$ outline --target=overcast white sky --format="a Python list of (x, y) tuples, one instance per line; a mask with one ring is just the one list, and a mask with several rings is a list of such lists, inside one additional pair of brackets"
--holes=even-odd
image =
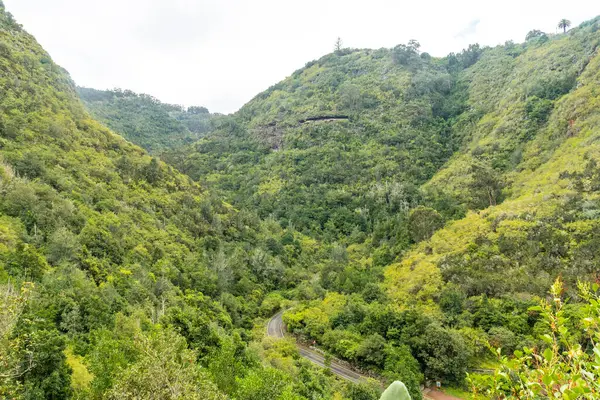
[(598, 0), (506, 0), (502, 1), (470, 0), (370, 0), (366, 1), (342, 0), (89, 0), (4, 0), (5, 6), (28, 31), (33, 34), (58, 63), (69, 71), (77, 84), (100, 89), (117, 87), (150, 94), (165, 102), (187, 105), (204, 105), (214, 112), (232, 113), (256, 95), (310, 61), (332, 51), (335, 40), (339, 35), (347, 47), (366, 48), (392, 47), (413, 38), (421, 42), (422, 50), (438, 57), (453, 51), (459, 51), (470, 43), (494, 45), (510, 39), (520, 42), (531, 28), (555, 33), (557, 22), (562, 18), (570, 19), (574, 26), (599, 14)]

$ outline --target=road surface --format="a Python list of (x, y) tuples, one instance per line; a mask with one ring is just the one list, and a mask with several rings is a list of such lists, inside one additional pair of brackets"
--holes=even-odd
[[(348, 368), (337, 360), (332, 359), (328, 368), (325, 364), (325, 359), (322, 353), (305, 346), (298, 345), (299, 352), (302, 357), (321, 367), (330, 369), (337, 376), (346, 380), (356, 383), (367, 379), (367, 376), (358, 373)], [(283, 310), (271, 317), (267, 325), (267, 335), (272, 337), (281, 338), (285, 337), (285, 327), (282, 318)], [(460, 399), (432, 389), (427, 389), (423, 391), (423, 398), (427, 400), (460, 400)]]
[[(325, 359), (324, 355), (317, 351), (301, 345), (298, 345), (300, 355), (308, 360), (321, 367), (330, 369), (333, 373), (342, 378), (352, 382), (357, 383), (362, 379), (366, 379), (366, 377), (348, 368), (334, 359), (332, 359), (329, 368), (325, 364)], [(278, 338), (283, 338), (285, 334), (285, 328), (282, 320), (283, 310), (271, 318), (267, 326), (267, 335)]]

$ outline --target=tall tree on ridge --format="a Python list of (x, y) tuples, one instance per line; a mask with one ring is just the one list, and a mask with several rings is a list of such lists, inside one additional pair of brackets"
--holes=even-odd
[(571, 21), (570, 21), (566, 19), (561, 19), (559, 22), (558, 27), (563, 29), (564, 33), (566, 33), (566, 29), (571, 26)]
[(335, 43), (334, 48), (335, 52), (339, 52), (342, 48), (343, 43), (340, 37), (338, 37)]

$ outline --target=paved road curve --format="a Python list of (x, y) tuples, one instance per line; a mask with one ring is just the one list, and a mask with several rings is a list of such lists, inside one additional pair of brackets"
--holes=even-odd
[[(332, 358), (329, 368), (333, 373), (342, 378), (355, 383), (359, 382), (362, 378), (366, 379), (367, 378), (358, 373), (349, 369), (340, 363), (333, 359)], [(267, 334), (272, 337), (283, 338), (285, 334), (285, 328), (282, 320), (283, 310), (271, 318), (267, 326)], [(320, 353), (307, 347), (298, 345), (300, 355), (317, 365), (326, 369), (324, 356)]]
[[(349, 369), (334, 359), (332, 359), (329, 368), (334, 374), (346, 380), (356, 383), (366, 379), (367, 377)], [(284, 311), (280, 311), (271, 318), (267, 325), (267, 335), (278, 338), (283, 338), (285, 335), (285, 327), (282, 318)], [(319, 352), (302, 345), (298, 345), (300, 355), (317, 365), (326, 369), (324, 356)], [(427, 400), (461, 400), (457, 398), (435, 390), (426, 389), (423, 393), (423, 398)]]

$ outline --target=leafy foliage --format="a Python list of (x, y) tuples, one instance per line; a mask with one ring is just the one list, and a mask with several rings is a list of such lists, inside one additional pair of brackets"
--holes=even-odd
[[(477, 45), (440, 59), (421, 52), (416, 40), (392, 49), (362, 50), (342, 48), (309, 64), (258, 96), (232, 116), (214, 118), (202, 107), (181, 108), (126, 91), (78, 90), (94, 114), (132, 141), (158, 154), (188, 176), (111, 132), (88, 115), (70, 78), (1, 7), (0, 24), (0, 280), (3, 294), (0, 333), (0, 394), (14, 398), (95, 398), (376, 399), (381, 391), (376, 383), (344, 384), (300, 358), (293, 341), (263, 338), (263, 318), (285, 307), (284, 319), (291, 333), (388, 381), (403, 380), (412, 398), (421, 399), (420, 385), (428, 378), (462, 386), (468, 370), (490, 361), (485, 344), (501, 347), (502, 375), (480, 386), (497, 396), (513, 395), (514, 381), (539, 397), (563, 386), (565, 374), (586, 376), (560, 391), (565, 396), (594, 393), (586, 373), (594, 369), (591, 353), (596, 341), (575, 320), (589, 309), (579, 305), (531, 309), (559, 274), (563, 276), (570, 296), (577, 281), (597, 278), (599, 195), (598, 98), (600, 33), (595, 19), (563, 35), (530, 34), (526, 43), (484, 48)], [(539, 340), (549, 314), (555, 323), (551, 347)], [(521, 348), (544, 348), (543, 353), (527, 352)], [(597, 302), (589, 289), (583, 297)]]
[[(475, 45), (439, 60), (421, 52), (416, 40), (392, 49), (366, 50), (342, 49), (313, 62), (256, 97), (233, 116), (219, 120), (213, 131), (195, 144), (168, 152), (165, 159), (236, 205), (314, 239), (321, 251), (312, 270), (317, 277), (283, 294), (301, 302), (283, 316), (291, 331), (324, 347), (328, 352), (395, 380), (400, 374), (414, 398), (420, 396), (418, 385), (426, 378), (461, 384), (468, 370), (489, 362), (484, 343), (503, 347), (503, 355), (537, 342), (540, 316), (527, 310), (560, 274), (568, 278), (568, 284), (596, 278), (596, 183), (595, 112), (598, 31), (596, 19), (572, 30), (569, 35), (550, 35), (533, 29), (523, 44), (509, 42), (491, 49)], [(281, 254), (283, 242), (270, 244), (270, 251)]]
[(78, 94), (94, 117), (127, 139), (154, 154), (159, 154), (168, 149), (191, 143), (206, 134), (211, 129), (211, 121), (215, 114), (210, 114), (205, 107), (192, 106), (187, 108), (177, 105), (166, 104), (151, 96), (143, 94), (137, 94), (131, 91), (118, 89), (107, 91), (102, 91), (89, 88), (77, 87)]
[(600, 366), (600, 299), (596, 294), (598, 285), (580, 284), (580, 294), (587, 303), (582, 310), (583, 319), (574, 321), (569, 316), (563, 297), (563, 283), (558, 279), (552, 287), (550, 293), (552, 301), (542, 301), (540, 305), (530, 309), (541, 314), (543, 318), (543, 333), (540, 337), (544, 344), (538, 348), (525, 348), (514, 352), (514, 358), (500, 357), (500, 367), (494, 375), (476, 377), (471, 380), (478, 391), (494, 398), (536, 399), (540, 398), (593, 399), (597, 398), (600, 392), (600, 384), (598, 378), (598, 370)]
[[(290, 224), (303, 233), (327, 242), (361, 243), (368, 235), (375, 234), (377, 247), (386, 244), (396, 256), (411, 243), (406, 230), (407, 210), (419, 202), (417, 186), (428, 180), (444, 163), (458, 144), (449, 133), (449, 121), (461, 108), (462, 97), (458, 96), (445, 100), (455, 89), (457, 78), (435, 59), (420, 56), (418, 42), (412, 41), (393, 50), (352, 50), (331, 54), (308, 64), (289, 78), (259, 95), (232, 117), (219, 121), (215, 131), (192, 146), (168, 152), (165, 159), (204, 184), (224, 195), (237, 206), (255, 210), (263, 217), (273, 216), (284, 228)], [(412, 62), (398, 61), (400, 51), (410, 53)]]
[(396, 381), (390, 385), (382, 395), (381, 400), (412, 400), (406, 388), (402, 382)]
[[(315, 252), (297, 231), (259, 220), (252, 212), (234, 209), (169, 166), (95, 122), (83, 108), (71, 79), (9, 15), (0, 7), (0, 289), (0, 397), (23, 399), (114, 398), (206, 399), (241, 398), (252, 376), (265, 378), (267, 371), (250, 350), (252, 324), (267, 293), (275, 287), (292, 289), (305, 278)], [(204, 108), (174, 108), (161, 121), (168, 124), (150, 132), (158, 144), (171, 140), (153, 136), (157, 132), (170, 132), (171, 126), (188, 126), (180, 132), (187, 136), (195, 123), (210, 117)], [(302, 379), (309, 387), (291, 386), (280, 387), (282, 398), (313, 398), (312, 391), (326, 392), (329, 399), (338, 389), (329, 390), (333, 380), (308, 369), (302, 371)], [(118, 92), (96, 94), (109, 104), (113, 101), (132, 102), (124, 117), (143, 104), (151, 104), (152, 111), (133, 120), (134, 126), (157, 127), (143, 119), (167, 107), (148, 97)], [(227, 345), (234, 342), (235, 358), (248, 361), (231, 370), (230, 381), (243, 383), (228, 386), (214, 376), (207, 364), (229, 354)], [(300, 372), (294, 370), (276, 373), (288, 382), (298, 381)]]

